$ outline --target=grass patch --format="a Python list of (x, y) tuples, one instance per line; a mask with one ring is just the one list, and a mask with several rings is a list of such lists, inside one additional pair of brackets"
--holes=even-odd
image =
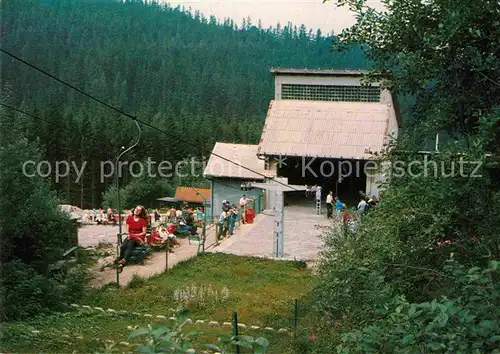
[[(206, 254), (181, 263), (166, 273), (144, 280), (137, 277), (131, 286), (118, 289), (111, 286), (91, 290), (81, 304), (124, 311), (170, 316), (172, 308), (185, 307), (190, 310), (190, 319), (208, 321), (231, 322), (232, 312), (238, 312), (239, 323), (264, 327), (291, 327), (294, 314), (293, 310), (294, 300), (307, 297), (316, 281), (310, 271), (297, 262), (277, 261), (221, 254)], [(94, 339), (121, 341), (129, 341), (127, 337), (130, 332), (130, 326), (141, 326), (162, 321), (152, 318), (121, 315), (100, 314), (95, 312), (89, 313), (75, 312), (39, 317), (27, 322), (5, 324), (3, 343), (7, 351), (36, 352), (45, 351), (86, 353), (104, 347)], [(271, 343), (270, 353), (284, 352), (287, 340), (287, 334), (254, 333), (249, 335), (267, 337)], [(231, 328), (211, 328), (204, 326), (199, 328), (204, 333), (199, 340), (204, 343), (215, 343), (218, 335), (231, 332)], [(78, 341), (63, 339), (56, 333), (71, 333), (85, 338)], [(31, 330), (39, 330), (41, 334), (33, 335)], [(26, 341), (20, 340), (19, 333), (26, 337)], [(44, 338), (40, 337), (43, 333), (47, 333)]]

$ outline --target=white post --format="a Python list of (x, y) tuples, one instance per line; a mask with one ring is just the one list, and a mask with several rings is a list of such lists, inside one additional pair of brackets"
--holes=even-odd
[(283, 191), (279, 188), (275, 191), (276, 203), (275, 212), (274, 239), (275, 237), (273, 250), (275, 256), (281, 258), (284, 254), (284, 204)]

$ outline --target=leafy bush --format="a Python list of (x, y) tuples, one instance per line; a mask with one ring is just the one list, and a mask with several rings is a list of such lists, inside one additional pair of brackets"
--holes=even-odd
[(35, 163), (41, 161), (41, 154), (35, 141), (28, 143), (24, 132), (19, 129), (18, 118), (5, 116), (0, 111), (0, 130), (10, 132), (3, 135), (0, 147), (0, 204), (0, 272), (2, 280), (1, 293), (1, 320), (24, 318), (49, 309), (57, 308), (65, 296), (74, 297), (82, 293), (82, 282), (86, 279), (81, 271), (75, 270), (79, 275), (60, 282), (55, 279), (49, 279), (49, 266), (59, 261), (72, 242), (72, 225), (67, 215), (58, 208), (60, 202), (45, 179), (34, 174), (32, 169), (23, 172), (23, 163), (31, 161)]
[(375, 304), (390, 300), (394, 296), (392, 288), (385, 280), (381, 267), (377, 265), (377, 260), (386, 256), (394, 251), (393, 244), (388, 242), (384, 247), (385, 241), (381, 238), (374, 238), (362, 237), (358, 234), (348, 232), (345, 236), (342, 231), (332, 230), (323, 235), (325, 243), (325, 249), (321, 254), (321, 258), (318, 267), (318, 274), (321, 280), (314, 289), (314, 294), (317, 300), (317, 305), (332, 318), (337, 319), (342, 318), (345, 326), (350, 322), (362, 323), (375, 315)]
[(84, 263), (70, 268), (63, 279), (61, 279), (62, 293), (65, 302), (75, 302), (86, 294), (89, 287), (89, 282), (91, 278), (91, 275), (89, 270)]
[(134, 289), (140, 288), (144, 286), (146, 282), (146, 279), (136, 274), (134, 274), (132, 278), (125, 288), (130, 289)]
[[(175, 321), (172, 327), (162, 326), (151, 326), (136, 328), (129, 336), (130, 339), (141, 337), (146, 337), (145, 344), (136, 345), (136, 352), (153, 354), (158, 353), (171, 353), (175, 354), (196, 353), (193, 342), (194, 338), (199, 336), (203, 333), (197, 332), (193, 332), (185, 333), (183, 328), (187, 323), (189, 310), (181, 310), (176, 314)], [(255, 338), (248, 336), (241, 336), (235, 337), (223, 336), (219, 338), (219, 345), (207, 344), (203, 346), (205, 349), (222, 354), (233, 352), (235, 344), (241, 346), (239, 347), (250, 349), (253, 354), (266, 354), (269, 344), (265, 338)], [(104, 351), (105, 354), (114, 353), (116, 349), (114, 345), (108, 345)]]
[(437, 351), (443, 353), (500, 353), (500, 304), (499, 261), (492, 261), (486, 270), (476, 267), (468, 269), (454, 261), (449, 261), (446, 267), (446, 273), (455, 279), (457, 283), (454, 289), (458, 296), (450, 299), (445, 297), (428, 302), (418, 303), (410, 303), (402, 297), (397, 298), (388, 306), (380, 319), (359, 331), (343, 334), (343, 343), (337, 347), (337, 353), (409, 353)]
[(15, 320), (25, 318), (46, 310), (50, 308), (54, 308), (59, 306), (62, 299), (62, 292), (57, 292), (58, 286), (56, 281), (48, 279), (36, 272), (33, 268), (19, 260), (14, 260), (2, 265), (2, 272), (0, 292), (1, 301), (0, 314), (2, 320)]

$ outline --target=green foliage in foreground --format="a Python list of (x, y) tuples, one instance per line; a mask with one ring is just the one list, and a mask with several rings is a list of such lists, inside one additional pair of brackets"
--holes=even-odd
[(39, 146), (35, 142), (30, 143), (15, 118), (0, 110), (0, 130), (2, 134), (2, 143), (0, 147), (0, 250), (0, 321), (25, 318), (59, 307), (62, 301), (74, 301), (84, 294), (88, 278), (85, 269), (78, 267), (71, 269), (68, 273), (51, 272), (51, 266), (63, 260), (63, 253), (74, 246), (74, 236), (71, 232), (73, 226), (67, 215), (57, 207), (60, 202), (54, 193), (50, 191), (50, 185), (41, 177), (30, 177), (23, 173), (22, 167), (24, 162), (29, 161), (36, 163), (42, 160)]
[[(171, 353), (176, 354), (195, 353), (195, 348), (193, 344), (193, 338), (200, 336), (202, 332), (194, 331), (186, 332), (184, 328), (187, 322), (189, 311), (185, 310), (177, 312), (173, 326), (150, 326), (138, 328), (129, 335), (129, 339), (141, 338), (145, 337), (145, 344), (139, 344), (135, 346), (135, 352), (152, 354), (161, 353)], [(269, 344), (268, 340), (262, 337), (256, 338), (244, 335), (240, 336), (226, 336), (218, 337), (219, 344), (205, 344), (204, 347), (212, 352), (223, 354), (234, 352), (236, 346), (243, 348), (250, 349), (250, 352), (256, 354), (263, 354), (267, 352)], [(116, 352), (114, 344), (106, 347), (104, 354), (112, 353)]]
[(476, 267), (467, 269), (454, 261), (449, 261), (445, 268), (445, 274), (453, 278), (456, 283), (454, 289), (456, 295), (421, 303), (410, 303), (403, 297), (398, 297), (382, 308), (378, 308), (379, 319), (361, 330), (345, 333), (342, 337), (343, 343), (337, 347), (337, 353), (422, 353), (426, 352), (455, 353), (500, 353), (500, 278), (499, 269), (500, 261), (491, 261), (489, 267), (484, 269)]
[[(355, 233), (343, 238), (333, 232), (326, 236), (326, 248), (319, 269), (321, 281), (315, 292), (318, 304), (330, 317), (336, 332), (323, 327), (321, 337), (332, 334), (334, 339), (319, 339), (315, 349), (319, 353), (329, 352), (424, 353), (498, 353), (500, 329), (497, 267), (500, 256), (500, 185), (498, 180), (500, 148), (500, 75), (498, 3), (494, 1), (443, 0), (429, 1), (402, 0), (384, 1), (386, 8), (382, 11), (365, 6), (364, 0), (337, 0), (338, 4), (349, 6), (357, 15), (357, 24), (339, 35), (341, 44), (364, 43), (367, 56), (376, 62), (369, 78), (381, 82), (396, 95), (411, 95), (413, 103), (397, 142), (375, 157), (393, 165), (384, 171), (387, 178), (380, 196), (382, 203), (366, 217), (362, 226)], [(448, 137), (447, 141), (440, 140), (437, 151), (421, 152), (423, 143), (435, 137), (437, 132)], [(404, 166), (402, 174), (395, 166)], [(452, 253), (454, 262), (448, 263)]]
[[(268, 332), (265, 327), (290, 328), (294, 318), (294, 299), (299, 299), (298, 327), (311, 327), (315, 322), (306, 318), (311, 309), (307, 298), (316, 280), (311, 271), (298, 262), (277, 261), (250, 257), (242, 257), (226, 254), (206, 254), (181, 263), (166, 273), (145, 280), (137, 278), (134, 286), (119, 288), (111, 284), (100, 289), (90, 289), (79, 303), (93, 307), (112, 308), (119, 312), (112, 313), (83, 309), (32, 317), (21, 322), (7, 322), (3, 328), (2, 349), (8, 352), (36, 353), (43, 352), (59, 353), (65, 351), (83, 353), (103, 351), (103, 341), (129, 342), (131, 346), (146, 343), (143, 337), (127, 338), (135, 327), (146, 328), (150, 325), (155, 329), (166, 325), (171, 329), (170, 322), (154, 317), (158, 315), (176, 316), (172, 310), (180, 306), (189, 310), (189, 316), (195, 323), (197, 319), (222, 322), (231, 322), (233, 312), (237, 312), (239, 323), (257, 326), (261, 329), (240, 329), (238, 338), (242, 341), (241, 345), (252, 345), (256, 351), (259, 344), (253, 342), (264, 336), (269, 342), (269, 353), (292, 353), (294, 343), (291, 331), (284, 333)], [(187, 324), (183, 326), (184, 333), (197, 332), (201, 334), (190, 338), (196, 349), (202, 349), (207, 342), (221, 347), (230, 339), (232, 330), (228, 327), (211, 327), (203, 325)], [(153, 314), (152, 319), (141, 315), (146, 313)], [(125, 349), (118, 345), (114, 349)], [(37, 335), (31, 331), (41, 331)], [(132, 313), (137, 311), (141, 316)], [(218, 338), (224, 339), (219, 343)]]

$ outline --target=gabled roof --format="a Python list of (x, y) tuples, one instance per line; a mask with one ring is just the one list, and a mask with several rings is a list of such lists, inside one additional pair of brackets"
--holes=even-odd
[[(210, 189), (191, 187), (178, 186), (176, 190), (175, 197), (176, 200), (190, 202), (200, 203), (204, 203), (204, 197), (205, 200), (209, 199), (211, 194)], [(201, 195), (201, 196), (197, 194), (198, 191)]]
[(269, 171), (265, 171), (265, 161), (258, 158), (257, 155), (258, 145), (236, 144), (216, 142), (214, 148), (204, 172), (204, 176), (211, 177), (222, 177), (246, 179), (260, 180), (264, 180), (263, 174), (267, 176)]
[(369, 159), (370, 155), (369, 151), (380, 151), (386, 141), (389, 126), (390, 106), (381, 103), (349, 102), (308, 101), (296, 100), (276, 100), (271, 101), (259, 145), (259, 154), (266, 155), (297, 156), (350, 159)]

